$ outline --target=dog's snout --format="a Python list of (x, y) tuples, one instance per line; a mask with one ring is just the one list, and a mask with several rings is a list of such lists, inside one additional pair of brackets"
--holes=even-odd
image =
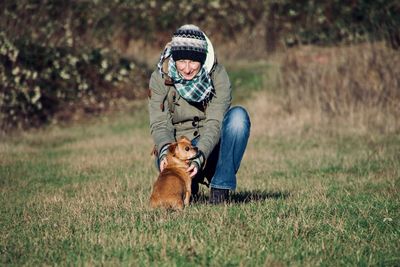
[(198, 148), (197, 147), (194, 147), (192, 148), (196, 151), (194, 152), (198, 152)]

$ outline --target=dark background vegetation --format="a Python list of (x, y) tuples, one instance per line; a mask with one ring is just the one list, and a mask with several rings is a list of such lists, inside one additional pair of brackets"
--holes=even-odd
[[(149, 75), (162, 48), (176, 28), (185, 23), (198, 24), (212, 39), (221, 57), (227, 60), (238, 60), (265, 59), (275, 54), (282, 54), (281, 77), (282, 92), (287, 96), (284, 106), (289, 113), (300, 107), (316, 108), (326, 115), (349, 115), (359, 109), (374, 110), (395, 116), (400, 114), (398, 103), (400, 99), (400, 61), (399, 57), (400, 37), (400, 2), (393, 0), (368, 1), (364, 0), (303, 1), (292, 0), (270, 1), (216, 1), (174, 1), (127, 1), (121, 0), (107, 1), (19, 0), (13, 1), (8, 0), (0, 2), (0, 126), (2, 131), (35, 127), (79, 119), (86, 116), (126, 107), (130, 101), (145, 97)], [(298, 47), (311, 47), (311, 49), (294, 50)]]

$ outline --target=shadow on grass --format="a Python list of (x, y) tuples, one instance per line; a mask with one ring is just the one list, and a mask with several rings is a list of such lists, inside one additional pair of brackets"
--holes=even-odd
[(253, 191), (247, 191), (235, 192), (231, 194), (230, 199), (232, 203), (244, 203), (255, 202), (264, 201), (268, 199), (285, 199), (289, 197), (291, 193), (287, 192), (278, 192), (264, 191), (257, 190)]
[[(276, 200), (279, 199), (285, 199), (289, 197), (291, 193), (287, 192), (277, 192), (267, 191), (256, 190), (252, 191), (246, 191), (234, 192), (230, 194), (230, 198), (229, 203), (242, 203), (259, 202), (264, 201), (270, 199)], [(201, 204), (205, 204), (208, 203), (208, 195), (200, 194), (192, 200), (193, 202)]]

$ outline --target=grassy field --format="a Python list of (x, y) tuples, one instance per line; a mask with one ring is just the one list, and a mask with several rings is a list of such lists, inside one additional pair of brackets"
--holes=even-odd
[[(312, 115), (303, 110), (288, 116), (282, 109), (271, 77), (263, 81), (258, 75), (251, 79), (241, 73), (254, 73), (249, 66), (232, 67), (229, 70), (236, 88), (237, 102), (248, 109), (252, 120), (252, 130), (247, 150), (238, 175), (238, 187), (229, 205), (211, 206), (206, 204), (208, 188), (202, 187), (203, 200), (193, 204), (182, 212), (151, 211), (147, 206), (152, 184), (157, 174), (150, 154), (152, 143), (148, 128), (146, 101), (138, 101), (128, 113), (111, 115), (66, 127), (54, 127), (2, 138), (0, 142), (0, 240), (1, 266), (72, 265), (179, 266), (400, 266), (400, 138), (399, 134), (382, 134), (359, 130), (344, 123), (323, 124), (314, 120)], [(254, 89), (249, 97), (244, 88)], [(269, 66), (263, 62), (263, 69), (268, 72)]]

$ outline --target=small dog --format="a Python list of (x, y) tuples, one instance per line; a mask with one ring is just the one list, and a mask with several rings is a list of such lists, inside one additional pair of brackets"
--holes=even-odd
[(191, 159), (192, 159), (196, 156), (198, 151), (197, 148), (192, 146), (190, 141), (187, 137), (181, 136), (178, 141), (169, 145), (167, 156), (166, 155), (167, 162), (166, 166), (159, 175), (153, 186), (153, 191), (150, 198), (150, 206), (153, 208), (163, 207), (164, 208), (176, 210), (183, 210), (184, 206), (188, 206), (191, 193), (191, 187), (192, 179), (186, 170)]

